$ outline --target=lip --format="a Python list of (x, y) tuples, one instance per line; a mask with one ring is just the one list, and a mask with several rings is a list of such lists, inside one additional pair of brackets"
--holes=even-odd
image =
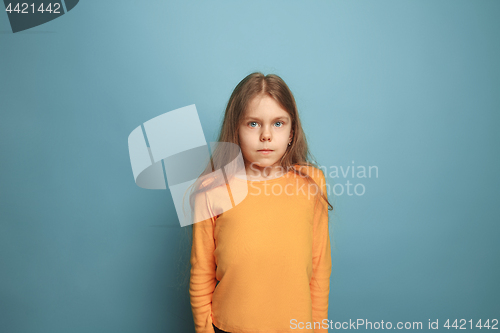
[(269, 153), (273, 152), (273, 150), (267, 149), (262, 149), (264, 150), (259, 150), (257, 151), (263, 154), (271, 154)]

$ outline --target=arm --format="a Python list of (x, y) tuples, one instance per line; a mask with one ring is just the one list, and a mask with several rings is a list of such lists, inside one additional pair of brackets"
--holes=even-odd
[(205, 195), (197, 199), (197, 204), (194, 213), (195, 218), (201, 219), (199, 216), (210, 217), (199, 222), (193, 223), (193, 240), (190, 261), (191, 265), (190, 286), (189, 290), (195, 328), (195, 333), (214, 333), (214, 329), (212, 325), (212, 297), (216, 284), (216, 269), (214, 253), (215, 247), (215, 242), (213, 234), (213, 226), (216, 219), (213, 215)]
[[(314, 323), (319, 322), (321, 325), (319, 329), (316, 327), (313, 332), (328, 332), (328, 329), (323, 329), (323, 319), (328, 318), (328, 308), (330, 285), (330, 279), (332, 264), (328, 220), (328, 205), (323, 199), (319, 198), (315, 211), (313, 231), (313, 274), (310, 282), (310, 286), (312, 305), (312, 315)], [(326, 180), (322, 171), (318, 183), (322, 191), (327, 195), (326, 186)]]

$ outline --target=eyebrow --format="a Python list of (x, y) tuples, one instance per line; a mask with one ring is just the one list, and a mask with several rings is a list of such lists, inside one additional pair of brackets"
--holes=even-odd
[[(289, 117), (285, 116), (279, 116), (281, 117), (277, 117), (273, 119), (273, 121), (278, 120), (283, 120), (288, 121), (290, 120)], [(248, 117), (248, 116), (244, 118), (244, 121), (254, 120), (258, 120), (260, 121), (261, 119), (257, 117)]]

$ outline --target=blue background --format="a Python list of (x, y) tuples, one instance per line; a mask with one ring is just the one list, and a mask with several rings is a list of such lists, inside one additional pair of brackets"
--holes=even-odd
[(195, 332), (185, 277), (189, 249), (184, 229), (180, 227), (169, 191), (145, 190), (134, 183), (127, 146), (128, 134), (143, 122), (177, 108), (196, 103), (207, 141), (215, 141), (225, 105), (234, 86), (251, 71), (280, 74), (294, 92), (311, 151), (322, 166), (378, 166), (378, 178), (329, 178), (330, 184), (363, 183), (365, 195), (330, 195), (336, 210), (330, 214), (333, 262), (329, 317), (336, 322), (365, 319), (375, 322), (421, 321), (426, 329), (429, 321), (439, 319), (440, 332), (446, 319), (500, 319), (499, 171), (500, 51), (500, 1), (273, 1), (167, 1), (81, 1), (71, 12), (40, 26), (13, 35), (5, 12), (0, 13), (0, 332)]

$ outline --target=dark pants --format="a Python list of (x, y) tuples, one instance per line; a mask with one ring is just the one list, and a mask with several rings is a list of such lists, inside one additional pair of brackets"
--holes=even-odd
[(213, 324), (212, 324), (214, 328), (215, 332), (216, 333), (231, 333), (229, 332), (228, 332), (221, 330), (218, 328)]

